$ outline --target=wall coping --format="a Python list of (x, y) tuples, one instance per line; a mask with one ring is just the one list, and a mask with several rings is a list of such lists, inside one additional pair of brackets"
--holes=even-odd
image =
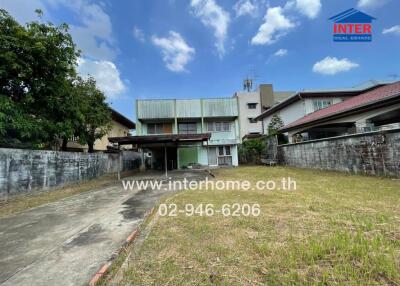
[(400, 128), (397, 128), (393, 129), (376, 131), (361, 133), (346, 135), (331, 137), (324, 138), (320, 139), (310, 140), (301, 142), (284, 144), (278, 145), (278, 147), (285, 147), (289, 146), (307, 144), (321, 142), (327, 141), (331, 141), (349, 138), (353, 138), (367, 136), (377, 135), (381, 134), (394, 133), (400, 132)]
[(0, 151), (2, 150), (6, 150), (12, 152), (48, 152), (66, 154), (74, 154), (79, 155), (86, 154), (84, 155), (91, 154), (106, 154), (103, 152), (98, 152), (90, 153), (86, 152), (70, 151), (53, 150), (45, 149), (36, 149), (22, 148), (4, 147), (0, 147)]

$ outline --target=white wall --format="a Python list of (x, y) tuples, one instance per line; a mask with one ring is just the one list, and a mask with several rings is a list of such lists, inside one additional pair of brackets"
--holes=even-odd
[[(301, 99), (290, 105), (276, 112), (280, 116), (283, 121), (285, 125), (289, 124), (301, 118), (310, 113), (315, 112), (313, 102), (316, 100), (332, 100), (332, 104), (339, 103), (345, 99), (338, 97), (319, 97), (317, 98), (309, 98)], [(272, 118), (273, 114), (272, 114), (264, 118), (263, 119), (264, 134), (268, 134), (268, 125)]]
[[(283, 120), (284, 124), (285, 125), (286, 125), (306, 115), (305, 112), (305, 104), (304, 99), (302, 99), (276, 112), (281, 118)], [(273, 114), (272, 114), (262, 119), (263, 120), (264, 134), (268, 134), (268, 126), (272, 118)]]
[(232, 160), (232, 164), (233, 166), (237, 166), (239, 165), (238, 158), (238, 149), (237, 145), (233, 145), (235, 146), (231, 146)]
[[(252, 133), (262, 133), (262, 124), (260, 120), (255, 123), (250, 123), (248, 118), (253, 118), (261, 114), (261, 101), (259, 92), (239, 92), (234, 95), (238, 98), (239, 111), (240, 131), (240, 139), (247, 134)], [(256, 109), (248, 109), (248, 103), (257, 103)]]
[(344, 100), (343, 98), (338, 98), (340, 97), (334, 98), (327, 98), (320, 97), (316, 98), (308, 98), (304, 99), (305, 101), (305, 114), (308, 114), (314, 112), (314, 106), (313, 102), (317, 100), (330, 100), (332, 101), (332, 105), (340, 102)]

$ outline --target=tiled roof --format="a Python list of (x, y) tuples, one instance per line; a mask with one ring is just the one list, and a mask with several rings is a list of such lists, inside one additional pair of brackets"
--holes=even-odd
[(309, 114), (283, 127), (281, 130), (286, 130), (286, 129), (312, 122), (323, 118), (338, 114), (355, 109), (355, 108), (374, 103), (376, 103), (393, 96), (400, 95), (400, 81), (399, 81), (392, 84), (380, 87), (371, 91), (363, 93), (359, 95), (338, 103)]
[(371, 80), (354, 87), (348, 88), (325, 89), (321, 90), (304, 90), (296, 93), (282, 101), (274, 105), (270, 108), (263, 112), (253, 119), (258, 120), (274, 113), (299, 100), (306, 97), (346, 97), (355, 96), (367, 91), (377, 88), (381, 86), (389, 84), (394, 82), (386, 81), (381, 81)]

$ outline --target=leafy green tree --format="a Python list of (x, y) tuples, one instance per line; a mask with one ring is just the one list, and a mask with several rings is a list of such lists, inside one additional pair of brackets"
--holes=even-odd
[(81, 144), (88, 144), (88, 152), (91, 153), (94, 151), (94, 144), (96, 140), (101, 138), (108, 133), (111, 128), (111, 110), (107, 103), (104, 95), (101, 91), (97, 89), (95, 80), (92, 77), (86, 80), (78, 79), (75, 85), (75, 91), (76, 95), (80, 100), (80, 110), (83, 116), (83, 123), (80, 130), (78, 132)]
[(272, 117), (270, 122), (268, 125), (268, 135), (273, 136), (277, 134), (280, 128), (284, 127), (284, 123), (280, 116), (279, 115), (275, 113)]
[(239, 153), (240, 161), (243, 163), (247, 163), (251, 162), (256, 163), (260, 163), (262, 155), (265, 153), (266, 148), (266, 144), (264, 136), (259, 138), (256, 138), (247, 140), (243, 142), (243, 143), (239, 148)]
[[(41, 146), (49, 144), (60, 137), (67, 138), (75, 133), (76, 114), (72, 111), (77, 110), (77, 106), (70, 105), (74, 102), (72, 96), (72, 82), (76, 75), (76, 67), (79, 54), (68, 31), (68, 27), (65, 23), (57, 27), (50, 23), (32, 22), (23, 27), (4, 10), (0, 8), (0, 145), (14, 145)], [(37, 11), (40, 17), (41, 11)]]

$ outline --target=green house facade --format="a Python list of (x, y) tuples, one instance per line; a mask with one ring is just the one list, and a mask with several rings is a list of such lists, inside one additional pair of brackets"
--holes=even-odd
[[(153, 142), (141, 145), (147, 166), (156, 169), (161, 169), (167, 160), (168, 169), (180, 169), (207, 166), (213, 167), (220, 166), (238, 166), (238, 153), (237, 146), (240, 142), (240, 138), (238, 114), (238, 103), (236, 98), (217, 98), (215, 99), (176, 99), (154, 100), (136, 100), (136, 136), (152, 136)], [(161, 141), (167, 134), (183, 136), (197, 136), (194, 134), (208, 134), (209, 139), (196, 142), (183, 139), (166, 143)]]

